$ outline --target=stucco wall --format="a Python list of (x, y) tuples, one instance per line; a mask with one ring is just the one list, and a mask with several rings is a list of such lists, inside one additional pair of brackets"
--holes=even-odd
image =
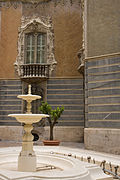
[(93, 56), (97, 56), (105, 54), (116, 53), (120, 51), (120, 19), (120, 1), (118, 0), (109, 0), (86, 0), (87, 4), (87, 10), (86, 14), (87, 18), (87, 43), (87, 56), (89, 57)]
[(80, 75), (77, 70), (77, 69), (79, 65), (79, 61), (77, 57), (77, 54), (81, 46), (82, 42), (82, 27), (81, 8), (78, 2), (79, 1), (74, 2), (72, 6), (67, 0), (64, 6), (62, 2), (56, 5), (51, 1), (45, 3), (41, 3), (36, 6), (33, 5), (29, 3), (24, 3), (20, 6), (16, 8), (16, 9), (11, 6), (10, 8), (6, 8), (2, 7), (1, 10), (1, 29), (0, 52), (0, 65), (1, 63), (0, 72), (0, 78), (15, 78), (14, 66), (13, 65), (16, 59), (17, 53), (18, 30), (19, 25), (20, 27), (21, 20), (21, 16), (33, 16), (33, 15), (41, 17), (42, 16), (51, 16), (54, 28), (55, 42), (55, 57), (58, 64), (57, 63), (56, 71), (55, 71), (53, 76), (58, 77), (63, 77), (80, 76)]
[(81, 46), (82, 40), (82, 21), (80, 15), (80, 8), (79, 6), (75, 8), (72, 7), (69, 9), (66, 7), (61, 10), (63, 11), (59, 11), (60, 7), (59, 8), (57, 12), (54, 16), (54, 20), (55, 38), (55, 49), (56, 59), (58, 63), (56, 71), (56, 76), (80, 76), (80, 75), (77, 70), (79, 63), (77, 56), (77, 54)]
[(80, 75), (77, 70), (77, 69), (79, 65), (79, 61), (77, 57), (77, 54), (82, 45), (82, 25), (81, 8), (78, 2), (79, 1), (74, 2), (72, 6), (68, 0), (63, 6), (63, 2), (57, 3), (57, 7), (51, 0), (49, 3), (38, 5), (35, 9), (33, 6), (29, 6), (29, 9), (27, 3), (23, 5), (23, 15), (27, 17), (28, 16), (32, 16), (33, 12), (36, 16), (42, 17), (40, 16), (48, 16), (48, 15), (52, 17), (52, 20), (54, 29), (55, 41), (54, 39), (55, 51), (55, 56), (57, 63), (56, 71), (54, 72), (54, 76), (59, 77), (61, 77), (80, 76)]
[(17, 46), (18, 32), (18, 28), (20, 25), (21, 12), (21, 8), (20, 6), (16, 9), (12, 7), (10, 8), (1, 8), (1, 24), (0, 45), (0, 78), (15, 78), (14, 63), (16, 59), (17, 51)]

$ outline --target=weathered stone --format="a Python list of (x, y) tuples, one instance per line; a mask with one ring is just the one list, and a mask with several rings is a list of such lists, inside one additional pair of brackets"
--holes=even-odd
[(118, 129), (109, 129), (93, 128), (85, 128), (84, 131), (84, 136), (85, 148), (87, 149), (99, 151), (110, 153), (119, 154), (120, 156), (120, 130)]
[(23, 127), (21, 126), (16, 126), (18, 127), (12, 126), (0, 126), (0, 139), (3, 141), (22, 141), (23, 129)]
[[(69, 127), (65, 126), (63, 127), (55, 127), (54, 132), (54, 139), (57, 139), (61, 141), (65, 141), (78, 142), (83, 142), (83, 131), (84, 131), (82, 127), (74, 127), (76, 126)], [(49, 127), (45, 127), (45, 132), (44, 137), (45, 139), (49, 139)]]
[(65, 78), (60, 79), (59, 77), (59, 79), (53, 78), (54, 79), (50, 78), (48, 81), (48, 85), (56, 84), (60, 85), (61, 84), (67, 84), (65, 85), (69, 84), (67, 85), (72, 84), (83, 84), (83, 78), (81, 78), (75, 79), (77, 78), (73, 79)]
[(107, 74), (103, 75), (98, 75), (100, 74), (96, 75), (93, 76), (93, 75), (88, 76), (88, 81), (97, 81), (104, 80), (102, 81), (107, 80), (111, 80), (115, 79), (113, 80), (119, 79), (120, 75), (120, 72), (116, 72), (116, 73)]
[(90, 91), (88, 91), (88, 95), (89, 97), (92, 96), (104, 96), (108, 95), (106, 96), (111, 95), (120, 95), (120, 89), (119, 88), (117, 89), (106, 89), (98, 90), (100, 89), (96, 90), (92, 89), (94, 90), (91, 89)]
[[(95, 120), (89, 121), (89, 119), (88, 117), (87, 122), (88, 126), (86, 127), (93, 128), (91, 127), (96, 128), (111, 128), (120, 129), (120, 120), (115, 121), (117, 120), (105, 120), (107, 121), (103, 120)], [(89, 117), (89, 115), (87, 116)]]
[(113, 57), (109, 57), (109, 54), (107, 57), (107, 55), (104, 57), (100, 56), (100, 58), (98, 55), (99, 58), (96, 57), (94, 61), (92, 58), (92, 60), (87, 62), (87, 68), (92, 67), (94, 68), (94, 66), (97, 67), (102, 66), (113, 65), (117, 63), (119, 64), (120, 60), (120, 59), (119, 55), (118, 57), (111, 56)]
[[(63, 126), (65, 127), (59, 126), (61, 127), (55, 127), (54, 129), (54, 133), (55, 139), (57, 139), (61, 141), (68, 141), (79, 142), (83, 142), (83, 128), (81, 127), (77, 127), (73, 126), (71, 127)], [(23, 129), (23, 127), (21, 126), (16, 126), (18, 127), (12, 126), (1, 126), (0, 129), (0, 139), (3, 141), (22, 141)], [(45, 139), (49, 139), (49, 127), (44, 127), (46, 128), (40, 127), (35, 127), (32, 132), (38, 134), (39, 138), (39, 141), (41, 141)]]
[(96, 75), (100, 73), (103, 74), (101, 73), (106, 74), (110, 72), (111, 74), (111, 72), (120, 71), (120, 64), (114, 65), (113, 63), (113, 66), (107, 66), (106, 64), (106, 67), (100, 67), (98, 66), (94, 68), (94, 67), (87, 70), (89, 75), (92, 74), (94, 75), (95, 73)]
[(103, 82), (99, 82), (99, 80), (97, 83), (93, 82), (95, 83), (89, 82), (88, 83), (88, 89), (102, 88), (104, 88), (109, 87), (107, 88), (116, 87), (120, 87), (120, 80), (119, 79), (117, 80), (113, 80), (104, 82), (103, 80)]
[(111, 112), (118, 111), (119, 111), (120, 107), (120, 105), (100, 105), (98, 106), (88, 106), (88, 111), (91, 112), (110, 112), (113, 111)]
[(115, 103), (120, 103), (120, 97), (119, 96), (117, 97), (101, 97), (95, 98), (97, 97), (92, 97), (90, 98), (89, 96), (88, 100), (88, 104), (94, 104), (92, 105), (96, 104), (100, 104), (98, 105), (103, 104), (109, 104), (107, 105)]
[(120, 113), (113, 113), (111, 112), (107, 113), (109, 112), (105, 113), (104, 112), (102, 113), (97, 113), (93, 112), (95, 113), (90, 113), (88, 114), (89, 118), (89, 120), (102, 120), (100, 121), (109, 120), (107, 121), (112, 120), (114, 121), (115, 120), (120, 120)]

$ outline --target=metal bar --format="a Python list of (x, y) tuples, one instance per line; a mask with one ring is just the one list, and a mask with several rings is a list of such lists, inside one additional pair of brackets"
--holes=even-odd
[(109, 170), (105, 169), (103, 169), (104, 172), (107, 173), (105, 172), (109, 173), (109, 174), (114, 176), (115, 178), (120, 179), (120, 176)]

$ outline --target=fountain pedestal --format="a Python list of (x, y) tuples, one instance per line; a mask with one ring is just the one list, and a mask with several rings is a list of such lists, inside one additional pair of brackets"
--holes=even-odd
[[(61, 150), (62, 147), (58, 149), (54, 147), (49, 147), (44, 148), (40, 147), (36, 147), (37, 153), (38, 154), (37, 161), (37, 166), (36, 163), (36, 157), (35, 153), (33, 149), (33, 137), (31, 133), (31, 132), (33, 128), (32, 124), (38, 122), (44, 117), (49, 117), (49, 115), (41, 114), (32, 114), (31, 111), (31, 104), (32, 100), (39, 99), (40, 97), (41, 96), (32, 95), (31, 92), (31, 88), (29, 85), (29, 93), (26, 95), (19, 95), (18, 98), (21, 98), (27, 101), (27, 113), (25, 114), (11, 114), (8, 116), (15, 117), (19, 122), (24, 123), (24, 132), (22, 146), (22, 150), (19, 155), (19, 157), (17, 151), (18, 147), (15, 147), (15, 149), (11, 148), (7, 150), (3, 149), (3, 152), (0, 151), (0, 179), (9, 179), (13, 180), (18, 179), (25, 180), (29, 179), (39, 180), (37, 179), (52, 180), (59, 180), (57, 179), (66, 180), (112, 180), (113, 178), (104, 174), (101, 168), (97, 166), (86, 162), (80, 162), (81, 156), (78, 151), (79, 150), (76, 151), (77, 155), (74, 154), (76, 150), (72, 150), (73, 155), (69, 156), (69, 153), (68, 155), (69, 150), (67, 149), (65, 154), (65, 149)], [(18, 164), (16, 159), (17, 155), (18, 157)], [(17, 163), (18, 165), (18, 171), (17, 171), (16, 166), (17, 168)], [(17, 172), (21, 170), (23, 172)]]
[(18, 160), (18, 169), (19, 171), (32, 172), (36, 171), (36, 156), (34, 151), (33, 150), (33, 134), (32, 136), (31, 132), (33, 128), (32, 124), (28, 124), (24, 125), (24, 128), (25, 134), (23, 135), (22, 150), (19, 155)]
[(24, 127), (24, 132), (22, 146), (22, 150), (19, 155), (18, 158), (18, 171), (27, 172), (35, 172), (36, 170), (36, 156), (34, 151), (33, 150), (33, 134), (32, 136), (31, 132), (33, 128), (32, 124), (40, 121), (42, 118), (49, 117), (49, 115), (41, 114), (32, 114), (31, 111), (31, 103), (33, 100), (40, 99), (41, 97), (36, 95), (32, 95), (31, 92), (31, 85), (29, 85), (28, 94), (26, 95), (18, 95), (18, 98), (22, 98), (22, 99), (27, 101), (27, 110), (26, 114), (9, 114), (9, 116), (14, 117), (20, 122), (25, 124)]

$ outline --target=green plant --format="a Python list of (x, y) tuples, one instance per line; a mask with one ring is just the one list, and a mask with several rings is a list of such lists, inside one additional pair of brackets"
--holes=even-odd
[(57, 107), (56, 109), (52, 109), (52, 107), (46, 102), (42, 102), (41, 107), (40, 105), (39, 109), (43, 114), (47, 114), (50, 116), (46, 119), (48, 119), (48, 121), (50, 128), (50, 140), (53, 140), (53, 129), (56, 123), (57, 124), (58, 123), (58, 119), (59, 119), (64, 110), (64, 109), (63, 105), (62, 107)]

